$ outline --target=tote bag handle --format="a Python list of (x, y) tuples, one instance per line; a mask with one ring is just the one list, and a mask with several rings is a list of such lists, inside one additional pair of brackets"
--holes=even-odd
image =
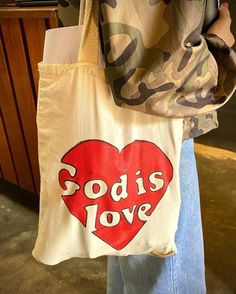
[(78, 25), (83, 25), (84, 21), (85, 6), (85, 1), (87, 0), (80, 0), (79, 16), (79, 20)]
[(99, 64), (99, 40), (98, 23), (99, 11), (98, 4), (99, 6), (98, 0), (83, 0), (85, 1), (81, 1), (82, 5), (81, 10), (82, 8), (81, 14), (83, 19), (80, 20), (80, 23), (83, 22), (83, 29), (81, 41), (77, 57), (78, 63), (91, 63), (97, 65)]

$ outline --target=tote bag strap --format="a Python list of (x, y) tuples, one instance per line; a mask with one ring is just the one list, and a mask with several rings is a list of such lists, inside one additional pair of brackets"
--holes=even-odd
[(80, 0), (79, 16), (79, 20), (78, 25), (83, 25), (84, 21), (85, 5), (86, 0)]
[(86, 62), (98, 65), (99, 63), (99, 42), (98, 19), (99, 14), (98, 3), (99, 5), (98, 0), (84, 0), (84, 9), (83, 28), (82, 37), (79, 49), (78, 55), (78, 59), (77, 59), (79, 63), (83, 63)]

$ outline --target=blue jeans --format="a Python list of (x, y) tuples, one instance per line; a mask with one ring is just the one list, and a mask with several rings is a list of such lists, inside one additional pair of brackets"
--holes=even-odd
[(193, 140), (188, 140), (183, 142), (181, 151), (180, 170), (181, 198), (181, 204), (180, 213), (176, 238), (177, 254), (163, 258), (146, 255), (133, 255), (117, 257), (118, 256), (108, 256), (107, 265), (107, 294), (201, 294), (206, 293), (205, 280), (204, 254), (200, 208), (198, 181), (195, 159), (193, 148)]

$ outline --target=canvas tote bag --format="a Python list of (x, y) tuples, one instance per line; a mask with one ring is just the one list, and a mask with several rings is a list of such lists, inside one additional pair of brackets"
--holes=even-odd
[(114, 104), (110, 88), (105, 80), (104, 69), (100, 64), (97, 20), (98, 12), (98, 1), (87, 0), (85, 8), (85, 14), (77, 61), (70, 64), (49, 64), (41, 62), (38, 66), (40, 76), (39, 87), (37, 116), (39, 159), (41, 180), (40, 195), (40, 214), (37, 240), (32, 253), (37, 260), (48, 265), (52, 265), (73, 257), (95, 258), (104, 255), (114, 255), (147, 254), (161, 256), (167, 256), (177, 252), (174, 239), (178, 221), (180, 202), (179, 175), (179, 162), (184, 120), (162, 118), (121, 108)]

